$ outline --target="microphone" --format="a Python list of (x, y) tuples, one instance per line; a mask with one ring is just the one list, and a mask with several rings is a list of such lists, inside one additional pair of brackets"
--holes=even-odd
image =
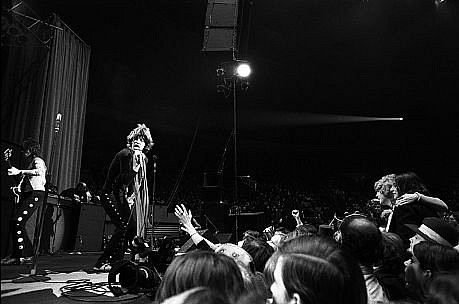
[(159, 158), (155, 155), (153, 155), (152, 158), (153, 164), (153, 168), (156, 169), (156, 162), (158, 159)]
[(57, 134), (58, 131), (59, 133), (61, 120), (62, 118), (62, 114), (58, 113), (56, 116), (55, 126), (54, 130)]

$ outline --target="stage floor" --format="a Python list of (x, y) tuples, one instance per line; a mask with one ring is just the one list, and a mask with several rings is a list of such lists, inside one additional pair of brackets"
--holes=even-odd
[[(108, 273), (96, 273), (92, 271), (92, 267), (101, 253), (99, 252), (77, 254), (73, 253), (66, 253), (55, 255), (40, 256), (37, 269), (38, 274), (44, 273), (50, 280), (43, 282), (36, 281), (24, 283), (15, 283), (13, 280), (24, 277), (30, 279), (30, 265), (6, 266), (1, 266), (1, 304), (14, 303), (66, 303), (85, 302), (92, 303), (101, 302), (108, 303), (112, 302), (131, 303), (154, 303), (151, 298), (144, 294), (135, 295), (131, 294), (124, 295), (120, 297), (114, 297), (112, 293), (108, 290)], [(130, 258), (127, 254), (126, 259)]]

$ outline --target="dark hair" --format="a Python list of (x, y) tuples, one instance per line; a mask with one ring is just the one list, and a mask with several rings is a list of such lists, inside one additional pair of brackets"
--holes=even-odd
[(375, 224), (368, 218), (362, 215), (351, 215), (344, 219), (339, 228), (341, 234), (342, 244), (342, 248), (357, 260), (360, 264), (368, 266), (373, 264), (380, 260), (382, 253), (382, 239), (381, 232)]
[(459, 252), (454, 249), (454, 248), (441, 245), (436, 243), (426, 242), (421, 242), (413, 246), (413, 254), (419, 262), (421, 269), (426, 270), (430, 270), (433, 276), (440, 273), (459, 272)]
[(430, 285), (429, 292), (427, 299), (426, 304), (459, 304), (459, 273), (454, 273), (450, 274), (445, 274), (441, 275), (434, 279)]
[(262, 295), (256, 292), (247, 290), (249, 291), (247, 291), (242, 295), (241, 296), (238, 300), (237, 304), (265, 304), (267, 303), (267, 299)]
[(234, 303), (244, 290), (244, 282), (240, 271), (235, 261), (231, 258), (225, 255), (209, 251), (195, 250), (181, 256), (176, 257), (167, 269), (156, 295), (156, 301), (160, 303), (167, 298), (178, 294), (189, 289), (200, 286), (207, 287), (227, 297), (230, 303)]
[(25, 151), (29, 150), (30, 154), (30, 157), (40, 157), (41, 152), (41, 148), (39, 142), (34, 139), (30, 137), (23, 140), (23, 150)]
[(129, 135), (127, 137), (127, 146), (129, 147), (136, 138), (142, 138), (145, 144), (144, 151), (149, 151), (152, 147), (154, 145), (150, 131), (148, 127), (147, 128), (145, 124), (137, 124), (137, 127), (131, 131)]
[(190, 304), (203, 304), (201, 303), (210, 304), (231, 304), (225, 296), (221, 294), (216, 291), (209, 288), (198, 288), (198, 289), (192, 292), (187, 296), (183, 302), (183, 303)]
[(250, 239), (252, 240), (247, 240), (243, 242), (242, 248), (246, 251), (252, 256), (255, 269), (255, 271), (263, 272), (266, 263), (271, 256), (274, 252), (274, 250), (267, 242), (257, 239)]
[(282, 276), (287, 293), (291, 298), (295, 292), (299, 294), (303, 303), (342, 303), (367, 304), (367, 293), (363, 275), (360, 268), (357, 263), (342, 250), (337, 243), (330, 239), (319, 237), (300, 236), (285, 243), (279, 248), (280, 254), (276, 267), (282, 264)]
[(388, 232), (382, 232), (382, 258), (375, 272), (377, 278), (380, 284), (383, 288), (388, 298), (391, 302), (395, 300), (407, 299), (409, 295), (405, 287), (405, 268), (404, 261), (408, 259), (409, 257), (406, 250), (405, 250), (403, 241), (397, 234)]
[(274, 281), (274, 271), (276, 266), (277, 260), (280, 254), (280, 250), (276, 250), (273, 254), (268, 260), (265, 265), (263, 272), (266, 285), (268, 288), (268, 292), (270, 292), (269, 288), (272, 284)]
[(317, 230), (313, 225), (309, 224), (305, 224), (298, 226), (295, 230), (298, 236), (301, 235), (313, 236), (317, 235)]
[(429, 194), (427, 188), (418, 175), (412, 172), (406, 172), (408, 173), (397, 174), (395, 177), (395, 182), (397, 189), (398, 187), (399, 194), (400, 196), (404, 194), (409, 193), (411, 194), (417, 192), (427, 195)]
[(382, 232), (382, 255), (381, 264), (378, 271), (385, 274), (396, 274), (394, 275), (404, 274), (404, 270), (405, 268), (404, 263), (406, 256), (406, 252), (403, 241), (397, 234), (388, 232)]

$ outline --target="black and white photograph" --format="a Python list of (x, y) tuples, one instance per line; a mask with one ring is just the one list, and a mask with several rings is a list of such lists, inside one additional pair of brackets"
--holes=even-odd
[(190, 304), (459, 304), (459, 0), (63, 0), (2, 0), (1, 53), (1, 303), (121, 303)]

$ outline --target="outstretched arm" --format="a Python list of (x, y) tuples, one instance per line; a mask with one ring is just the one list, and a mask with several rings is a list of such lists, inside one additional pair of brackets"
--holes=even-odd
[(419, 202), (426, 204), (436, 209), (436, 211), (443, 211), (448, 210), (448, 207), (441, 199), (429, 196), (416, 192), (413, 194), (405, 194), (396, 200), (396, 206), (400, 206), (406, 204), (412, 203)]
[(8, 171), (8, 175), (17, 175), (21, 174), (31, 176), (37, 176), (41, 175), (44, 176), (46, 172), (46, 166), (44, 162), (41, 158), (35, 158), (33, 162), (33, 168), (29, 169), (18, 169), (15, 167), (11, 167)]
[(181, 229), (187, 232), (190, 236), (193, 241), (196, 245), (203, 240), (207, 243), (212, 250), (216, 250), (217, 246), (205, 238), (200, 235), (195, 228), (192, 223), (192, 217), (191, 210), (186, 210), (185, 206), (183, 204), (179, 205), (175, 205), (175, 214), (183, 226), (182, 225)]
[(303, 222), (301, 221), (300, 214), (299, 210), (295, 209), (293, 210), (292, 211), (292, 216), (293, 216), (295, 220), (297, 225), (295, 226), (298, 227), (300, 226), (303, 225)]

